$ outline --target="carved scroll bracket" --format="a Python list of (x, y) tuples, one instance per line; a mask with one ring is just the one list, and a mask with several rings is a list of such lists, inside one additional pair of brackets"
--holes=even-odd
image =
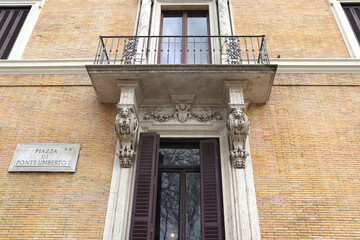
[(238, 82), (234, 82), (225, 83), (228, 90), (229, 102), (229, 114), (227, 122), (227, 128), (231, 144), (230, 157), (234, 168), (245, 168), (246, 160), (250, 153), (246, 150), (246, 143), (247, 137), (249, 133), (249, 123), (247, 115), (245, 113), (246, 104), (244, 100), (244, 96), (243, 89), (246, 85), (246, 83)]
[(114, 124), (114, 128), (120, 145), (120, 148), (116, 154), (119, 159), (121, 167), (127, 168), (131, 167), (135, 158), (135, 146), (138, 127), (138, 121), (136, 111), (135, 88), (122, 88), (121, 93), (120, 100), (117, 105), (118, 111)]
[(249, 123), (248, 118), (243, 109), (239, 108), (235, 108), (230, 111), (227, 123), (227, 127), (230, 137), (232, 145), (232, 149), (230, 152), (230, 157), (234, 168), (244, 168), (246, 163), (246, 159), (249, 154), (245, 148), (246, 144), (246, 140), (249, 133)]

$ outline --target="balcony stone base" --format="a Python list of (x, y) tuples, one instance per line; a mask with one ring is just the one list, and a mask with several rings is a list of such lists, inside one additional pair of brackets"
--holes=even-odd
[(129, 84), (136, 84), (137, 98), (138, 105), (168, 105), (172, 103), (171, 95), (194, 95), (193, 104), (202, 105), (223, 105), (228, 103), (228, 97), (226, 89), (226, 85), (239, 84), (244, 91), (244, 98), (246, 103), (262, 104), (266, 103), (270, 93), (277, 67), (277, 65), (159, 65), (87, 65), (86, 67), (98, 97), (101, 103), (116, 103), (119, 101), (121, 88)]

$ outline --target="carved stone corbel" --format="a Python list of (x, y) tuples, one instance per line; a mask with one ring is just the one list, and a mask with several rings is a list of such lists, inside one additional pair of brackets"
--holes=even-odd
[(138, 121), (134, 113), (134, 109), (130, 107), (124, 107), (118, 106), (118, 110), (119, 110), (114, 123), (115, 132), (119, 141), (120, 146), (120, 150), (116, 154), (119, 159), (121, 167), (127, 168), (131, 167), (135, 157), (135, 151), (134, 147), (135, 143), (135, 139), (138, 128)]
[(230, 112), (227, 122), (227, 128), (230, 136), (230, 140), (232, 145), (232, 149), (230, 152), (230, 157), (234, 168), (245, 168), (246, 159), (249, 154), (245, 148), (246, 144), (246, 140), (249, 133), (249, 122), (247, 116), (242, 108), (233, 108)]

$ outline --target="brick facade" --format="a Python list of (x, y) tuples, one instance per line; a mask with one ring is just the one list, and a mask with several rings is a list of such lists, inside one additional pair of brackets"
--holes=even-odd
[[(117, 111), (115, 104), (99, 104), (88, 75), (0, 75), (0, 239), (101, 239), (103, 233), (111, 179), (116, 139), (112, 125)], [(359, 126), (360, 106), (360, 74), (277, 74), (269, 101), (266, 105), (251, 105), (248, 111), (251, 128), (250, 140), (261, 233), (262, 239), (357, 239), (360, 235), (360, 156), (360, 130)], [(292, 58), (349, 58), (348, 53), (328, 4), (325, 0), (306, 1), (232, 0), (234, 23), (237, 34), (266, 34), (271, 57)], [(133, 35), (138, 1), (113, 0), (101, 1), (78, 0), (74, 1), (56, 0), (47, 0), (23, 55), (23, 59), (94, 58), (99, 35)], [(82, 143), (76, 173), (8, 173), (8, 168), (16, 145), (21, 142), (59, 142)]]

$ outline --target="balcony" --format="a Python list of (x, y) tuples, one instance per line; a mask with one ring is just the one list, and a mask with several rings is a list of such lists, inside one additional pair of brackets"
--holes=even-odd
[(133, 64), (256, 64), (270, 64), (267, 52), (266, 44), (264, 35), (260, 36), (151, 36), (147, 37), (131, 36), (100, 36), (100, 38), (94, 64), (126, 64), (124, 65)]
[(264, 34), (259, 36), (125, 36), (100, 36), (98, 47), (93, 65), (86, 65), (88, 72), (100, 101), (104, 103), (116, 103), (119, 99), (121, 87), (130, 82), (136, 82), (139, 87), (138, 102), (143, 105), (154, 105), (171, 104), (171, 95), (192, 95), (196, 96), (194, 104), (212, 104), (216, 105), (223, 104), (227, 101), (223, 94), (224, 82), (237, 82), (245, 89), (244, 94), (245, 100), (250, 103), (265, 103), (269, 96), (277, 65), (270, 65)]

